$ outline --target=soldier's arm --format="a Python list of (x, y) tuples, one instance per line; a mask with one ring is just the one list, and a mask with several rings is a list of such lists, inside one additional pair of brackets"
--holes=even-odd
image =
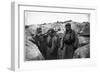
[(75, 51), (78, 47), (79, 45), (79, 41), (78, 36), (75, 32), (74, 37), (75, 35), (75, 41), (73, 45), (75, 49)]
[(62, 51), (63, 50), (64, 44), (63, 40), (64, 42), (64, 38), (62, 38), (60, 43), (61, 43), (60, 47)]

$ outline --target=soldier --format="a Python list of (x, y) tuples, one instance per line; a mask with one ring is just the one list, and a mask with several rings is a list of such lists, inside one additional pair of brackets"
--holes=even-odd
[(49, 32), (49, 34), (47, 38), (47, 44), (48, 42), (47, 47), (47, 58), (50, 59), (57, 59), (58, 49), (58, 36), (57, 38), (56, 33), (54, 29), (50, 29)]
[(69, 23), (68, 22), (65, 26), (65, 30), (64, 35), (61, 42), (61, 48), (64, 52), (63, 53), (63, 57), (61, 57), (65, 59), (69, 59), (73, 58), (73, 54), (74, 52), (78, 46), (78, 39), (75, 33), (71, 28), (71, 24)]
[(42, 33), (42, 29), (41, 28), (37, 28), (36, 33), (35, 40), (36, 44), (40, 50), (40, 37)]
[(42, 34), (42, 28), (37, 28), (37, 33), (35, 37), (36, 41), (36, 43), (40, 51), (45, 59), (47, 59), (46, 53), (47, 47), (47, 34)]

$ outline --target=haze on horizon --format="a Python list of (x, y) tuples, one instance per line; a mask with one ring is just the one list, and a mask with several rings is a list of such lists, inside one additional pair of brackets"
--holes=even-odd
[(75, 14), (65, 13), (67, 14), (63, 13), (53, 13), (39, 12), (25, 12), (25, 25), (37, 24), (50, 23), (58, 21), (64, 21), (71, 20), (77, 22), (84, 22), (85, 20), (85, 22), (89, 21), (89, 17), (90, 18), (88, 14)]

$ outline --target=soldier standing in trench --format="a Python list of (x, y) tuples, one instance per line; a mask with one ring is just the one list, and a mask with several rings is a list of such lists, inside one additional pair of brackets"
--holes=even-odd
[(57, 59), (58, 52), (58, 48), (59, 44), (57, 43), (59, 43), (58, 38), (56, 34), (56, 31), (54, 29), (50, 29), (49, 32), (49, 34), (47, 40), (47, 44), (48, 42), (47, 47), (47, 56), (49, 60), (53, 59)]
[(76, 49), (77, 49), (78, 45), (78, 39), (75, 33), (71, 28), (71, 24), (69, 23), (68, 22), (65, 26), (65, 30), (64, 35), (61, 42), (61, 50), (63, 50), (63, 51), (62, 55), (63, 53), (62, 58), (65, 59), (69, 59), (73, 58), (73, 54)]
[(37, 28), (37, 32), (35, 38), (36, 45), (37, 45), (43, 57), (46, 58), (46, 53), (45, 48), (46, 48), (44, 40), (44, 36), (42, 34), (42, 28)]

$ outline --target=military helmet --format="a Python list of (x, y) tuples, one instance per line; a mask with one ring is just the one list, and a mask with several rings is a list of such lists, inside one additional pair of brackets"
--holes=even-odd
[(64, 27), (71, 26), (71, 23), (68, 23), (64, 25), (66, 26)]

